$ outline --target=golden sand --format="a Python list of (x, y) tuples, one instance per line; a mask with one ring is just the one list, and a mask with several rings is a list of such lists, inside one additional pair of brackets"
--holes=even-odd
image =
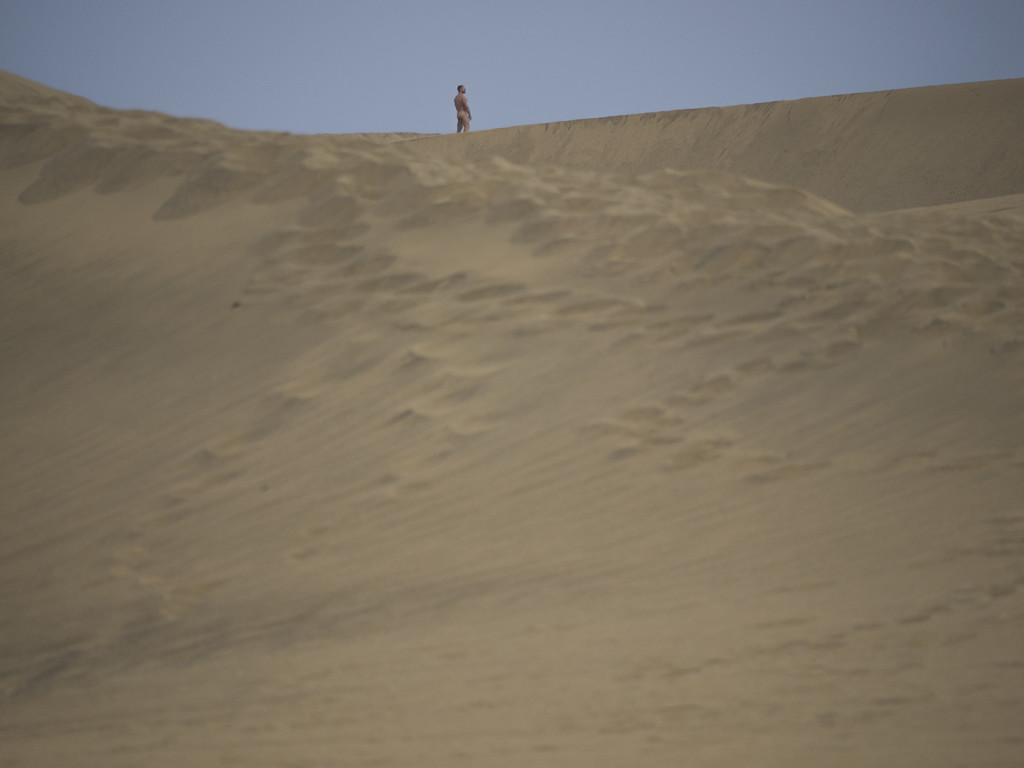
[(1019, 766), (1024, 758), (1024, 160), (1024, 79), (523, 127), (452, 136), (302, 136), (234, 131), (208, 121), (107, 109), (0, 72), (0, 766), (232, 766)]

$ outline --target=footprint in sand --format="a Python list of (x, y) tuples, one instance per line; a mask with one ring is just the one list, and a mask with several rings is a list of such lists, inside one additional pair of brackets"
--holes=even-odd
[(745, 482), (756, 484), (766, 484), (808, 475), (828, 468), (833, 465), (829, 460), (801, 462), (767, 456), (741, 461), (740, 469), (749, 472), (742, 477)]
[(397, 259), (395, 255), (385, 252), (365, 252), (361, 250), (353, 254), (352, 257), (336, 264), (336, 269), (332, 270), (332, 275), (345, 278), (361, 278), (381, 275), (393, 266)]
[(771, 358), (763, 357), (765, 358), (757, 358), (740, 364), (736, 366), (737, 370), (746, 375), (757, 375), (772, 372), (775, 368)]
[(323, 229), (337, 228), (339, 225), (346, 226), (354, 223), (361, 212), (362, 207), (357, 197), (350, 195), (337, 195), (324, 198), (309, 206), (299, 215), (298, 221), (302, 226)]
[(692, 400), (698, 402), (708, 400), (733, 391), (737, 386), (736, 377), (730, 372), (710, 376), (697, 385), (690, 391), (689, 395)]
[(235, 441), (245, 444), (249, 444), (261, 441), (275, 434), (287, 425), (299, 417), (306, 410), (310, 398), (284, 392), (277, 392), (261, 399), (249, 421), (249, 425)]
[(457, 297), (460, 301), (467, 302), (472, 302), (490, 299), (498, 299), (522, 293), (526, 291), (526, 286), (519, 283), (502, 283), (489, 286), (480, 287), (463, 293)]
[(149, 572), (153, 559), (148, 549), (137, 545), (120, 547), (111, 556), (112, 563), (108, 570), (111, 576), (124, 580), (146, 593), (157, 597), (160, 601), (158, 612), (162, 619), (171, 620), (178, 618), (192, 606), (202, 600), (203, 596), (224, 582), (220, 579), (201, 581), (181, 581), (173, 582)]
[(617, 461), (648, 453), (662, 457), (663, 468), (669, 471), (685, 469), (722, 458), (734, 442), (730, 437), (689, 430), (683, 417), (668, 405), (659, 403), (627, 408), (612, 418), (597, 420), (584, 426), (581, 430), (588, 440), (606, 439), (620, 444), (609, 451), (607, 459)]
[(942, 460), (929, 469), (936, 472), (958, 472), (984, 470), (1001, 465), (1009, 464), (1014, 454), (1008, 452), (998, 452), (994, 453), (959, 456)]
[(733, 441), (723, 438), (711, 438), (701, 439), (697, 438), (685, 442), (683, 446), (676, 450), (669, 459), (664, 467), (668, 470), (688, 469), (723, 458), (725, 450), (733, 445)]
[(691, 337), (698, 329), (703, 329), (715, 316), (711, 314), (693, 314), (666, 318), (644, 326), (643, 330), (645, 338), (652, 342), (669, 342)]
[(226, 484), (243, 475), (245, 470), (239, 465), (237, 455), (231, 451), (225, 452), (208, 448), (201, 448), (186, 459), (181, 470), (182, 479), (172, 487), (161, 506), (166, 510), (151, 520), (151, 525), (158, 520), (169, 522), (186, 517), (188, 513), (181, 506), (189, 500), (210, 490)]
[(557, 314), (565, 316), (574, 316), (608, 312), (608, 310), (630, 308), (630, 304), (621, 300), (609, 298), (594, 297), (574, 301), (564, 304), (556, 310)]
[(206, 595), (225, 582), (221, 578), (212, 580), (186, 582), (171, 584), (166, 584), (160, 592), (163, 602), (159, 611), (163, 617), (171, 620), (176, 619), (203, 600)]
[(149, 551), (144, 547), (137, 545), (126, 545), (120, 547), (111, 553), (108, 572), (111, 576), (132, 581), (138, 584), (145, 584), (149, 581), (145, 577), (145, 570), (151, 559)]
[(366, 293), (391, 293), (419, 285), (426, 281), (426, 276), (416, 272), (402, 272), (398, 273), (385, 274), (358, 282), (353, 287), (354, 291)]
[(666, 402), (673, 406), (695, 406), (704, 405), (718, 398), (733, 392), (737, 389), (739, 382), (739, 377), (735, 371), (725, 371), (707, 376), (697, 384), (687, 390), (670, 396)]
[(859, 340), (846, 338), (836, 340), (819, 347), (799, 351), (796, 356), (779, 362), (777, 370), (783, 373), (799, 373), (812, 370), (820, 370), (834, 367), (863, 349), (863, 343)]
[(289, 250), (281, 260), (289, 262), (302, 267), (330, 267), (335, 266), (342, 267), (356, 261), (364, 250), (363, 246), (332, 243), (307, 245)]
[(506, 303), (513, 306), (526, 305), (545, 305), (553, 303), (571, 295), (571, 292), (567, 290), (553, 290), (540, 293), (529, 293), (525, 295), (515, 296), (506, 300)]

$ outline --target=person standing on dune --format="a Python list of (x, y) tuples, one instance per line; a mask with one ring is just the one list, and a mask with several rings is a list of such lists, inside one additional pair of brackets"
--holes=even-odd
[(457, 95), (454, 101), (457, 114), (457, 133), (465, 131), (468, 132), (470, 128), (470, 122), (472, 118), (466, 95), (466, 90), (464, 85), (457, 86)]

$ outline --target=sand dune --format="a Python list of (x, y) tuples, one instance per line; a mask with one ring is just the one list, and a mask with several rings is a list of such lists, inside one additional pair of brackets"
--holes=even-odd
[(1020, 193), (1024, 167), (1020, 138), (1024, 125), (1024, 78), (938, 87), (846, 95), (710, 109), (684, 110), (536, 125), (475, 133), (469, 143), (457, 135), (417, 140), (414, 146), (430, 157), (443, 156), (455, 161), (482, 161), (495, 154), (519, 164), (633, 173), (651, 172), (668, 167), (679, 170), (716, 170), (805, 189), (852, 210), (862, 212), (935, 205)]
[(4, 73), (0, 80), (0, 416), (4, 428), (0, 520), (0, 764), (13, 766), (342, 765), (622, 766), (1021, 765), (1024, 710), (1024, 216), (1018, 81), (475, 132), (465, 136), (302, 136), (232, 131), (212, 122), (106, 109)]

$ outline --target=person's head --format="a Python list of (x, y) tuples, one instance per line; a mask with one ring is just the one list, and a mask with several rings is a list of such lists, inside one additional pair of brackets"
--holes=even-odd
[(465, 91), (465, 86), (460, 84), (457, 88), (457, 92), (461, 94), (466, 92)]

